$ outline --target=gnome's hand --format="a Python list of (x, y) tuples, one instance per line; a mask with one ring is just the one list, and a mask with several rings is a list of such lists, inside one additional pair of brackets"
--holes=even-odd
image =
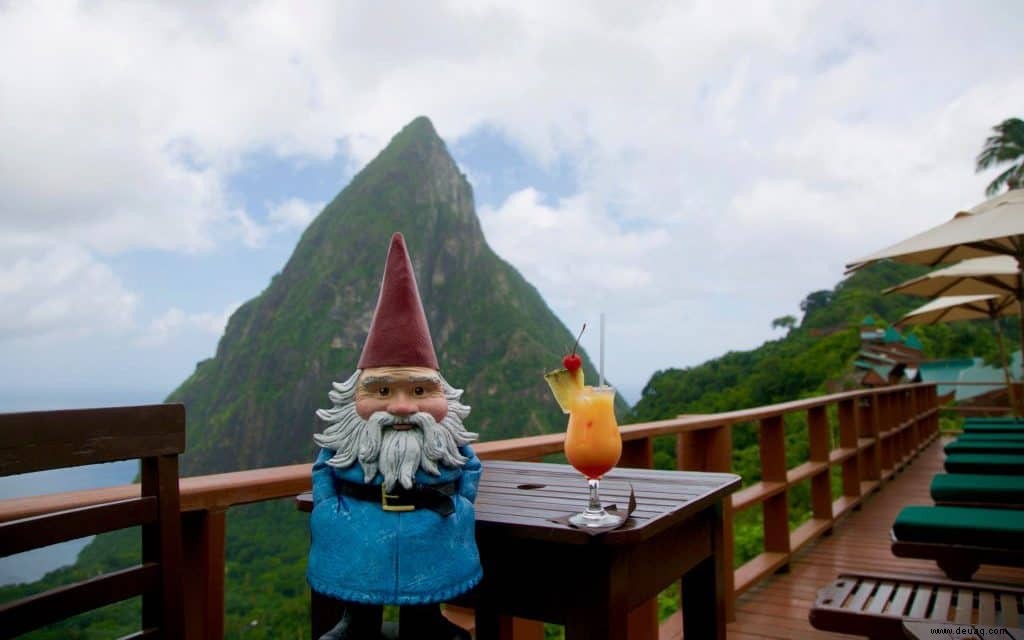
[(337, 499), (338, 495), (333, 474), (332, 467), (326, 463), (332, 457), (332, 453), (326, 449), (321, 449), (317, 458), (313, 466), (312, 475), (312, 482), (313, 504), (315, 506), (328, 499)]
[(482, 469), (480, 461), (468, 444), (460, 448), (460, 452), (469, 459), (461, 469), (458, 493), (471, 503), (475, 502)]

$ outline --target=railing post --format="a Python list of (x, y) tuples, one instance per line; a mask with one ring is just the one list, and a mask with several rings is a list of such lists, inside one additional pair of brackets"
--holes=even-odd
[(902, 445), (901, 440), (904, 433), (903, 424), (904, 402), (903, 402), (905, 390), (900, 389), (891, 393), (892, 428), (894, 429), (893, 438), (893, 443), (891, 449), (891, 469), (894, 472), (900, 468), (902, 459)]
[(917, 449), (918, 418), (920, 410), (920, 388), (916, 385), (909, 389), (906, 396), (906, 406), (908, 425), (905, 443), (905, 457), (912, 458)]
[(842, 480), (843, 494), (846, 497), (855, 499), (860, 497), (860, 484), (859, 457), (857, 453), (858, 441), (858, 401), (854, 399), (841, 400), (838, 408), (840, 448), (853, 450), (854, 454), (842, 461)]
[[(772, 416), (761, 419), (759, 432), (762, 481), (787, 483), (787, 472), (785, 454), (785, 424), (782, 416)], [(764, 543), (765, 551), (769, 553), (784, 553), (787, 557), (787, 563), (781, 567), (780, 571), (787, 570), (790, 551), (790, 541), (788, 515), (788, 490), (784, 490), (767, 498), (762, 504), (763, 511)]]
[(639, 439), (627, 440), (623, 442), (623, 447), (621, 456), (617, 466), (627, 468), (633, 468), (650, 469), (653, 465), (653, 444), (651, 438), (641, 438)]
[[(921, 387), (919, 395), (918, 415), (917, 426), (918, 424), (916, 449), (920, 449), (924, 442), (930, 435), (933, 418), (937, 420), (938, 409), (937, 394), (937, 385), (930, 385)], [(927, 417), (922, 418), (920, 414), (935, 408), (935, 411), (931, 411)]]
[[(657, 599), (653, 598), (634, 608), (629, 614), (627, 622), (628, 637), (640, 640), (657, 640), (659, 632)], [(653, 443), (651, 437), (624, 441), (622, 453), (618, 467), (650, 469), (653, 465)], [(543, 625), (541, 625), (539, 638), (543, 640)], [(521, 635), (515, 634), (515, 640), (520, 640)]]
[(879, 402), (880, 392), (876, 392), (871, 395), (863, 397), (861, 401), (858, 439), (870, 439), (870, 443), (858, 454), (861, 462), (860, 473), (862, 481), (878, 481), (881, 477), (881, 457), (879, 437)]
[(876, 437), (879, 444), (880, 468), (884, 478), (886, 472), (892, 474), (895, 470), (895, 439), (897, 435), (896, 412), (896, 403), (895, 392), (889, 391), (882, 391), (878, 397), (878, 411), (879, 417)]
[(913, 434), (918, 424), (918, 414), (916, 404), (916, 388), (903, 389), (902, 402), (902, 406), (903, 436), (900, 441), (902, 445), (902, 450), (900, 454), (900, 459), (905, 462), (908, 461), (913, 454)]
[(913, 454), (916, 448), (915, 442), (916, 438), (917, 420), (917, 388), (909, 388), (904, 391), (903, 398), (903, 419), (906, 425), (902, 441), (903, 445), (902, 455), (903, 459), (909, 461)]
[(687, 471), (708, 471), (707, 451), (709, 447), (708, 430), (697, 430), (677, 433), (676, 448), (677, 469)]
[(221, 639), (224, 635), (224, 578), (226, 555), (226, 509), (208, 509), (204, 510), (183, 512), (182, 519), (183, 553), (183, 572), (185, 599), (186, 640)]
[[(727, 497), (722, 502), (723, 525), (722, 534), (723, 539), (721, 569), (719, 577), (725, 594), (725, 613), (727, 621), (735, 621), (734, 598), (735, 589), (733, 563), (734, 565), (734, 528), (732, 506), (731, 500)], [(732, 448), (731, 425), (725, 425), (711, 431), (707, 456), (709, 471), (727, 473), (732, 471)]]
[(919, 420), (918, 425), (918, 449), (928, 437), (929, 439), (932, 429), (933, 421), (936, 426), (938, 423), (938, 402), (937, 385), (930, 385), (921, 389), (920, 402), (920, 411), (930, 411), (929, 415), (923, 420)]
[(826, 463), (824, 469), (813, 476), (811, 482), (812, 513), (814, 518), (832, 521), (833, 517), (831, 494), (830, 468), (828, 464), (830, 447), (828, 418), (825, 406), (818, 406), (808, 409), (809, 458), (809, 462), (821, 462)]
[[(716, 428), (682, 432), (677, 435), (677, 466), (680, 470), (691, 471), (702, 471), (728, 473), (732, 471), (732, 454), (731, 423)], [(727, 498), (722, 502), (723, 526), (722, 535), (724, 540), (720, 575), (719, 576), (725, 595), (726, 620), (731, 621), (735, 620), (734, 600), (735, 596), (735, 583), (733, 567), (734, 557), (734, 532), (732, 502)]]

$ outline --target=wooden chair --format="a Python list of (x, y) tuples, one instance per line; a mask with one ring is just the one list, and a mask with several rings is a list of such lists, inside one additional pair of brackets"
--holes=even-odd
[(185, 448), (185, 406), (179, 404), (0, 414), (0, 476), (136, 458), (141, 460), (141, 497), (137, 497), (0, 523), (0, 557), (77, 538), (135, 526), (142, 527), (142, 553), (141, 564), (0, 605), (0, 638), (12, 637), (99, 607), (142, 595), (142, 629), (128, 638), (159, 638), (178, 640), (184, 636), (183, 596), (181, 570), (182, 552), (178, 481), (178, 456)]
[(939, 626), (943, 624), (975, 625), (983, 627), (1018, 628), (1024, 616), (1021, 606), (1024, 589), (1005, 585), (946, 581), (899, 574), (842, 574), (831, 584), (820, 590), (809, 615), (810, 623), (817, 629), (880, 639), (905, 638), (903, 627), (905, 621), (924, 621)]

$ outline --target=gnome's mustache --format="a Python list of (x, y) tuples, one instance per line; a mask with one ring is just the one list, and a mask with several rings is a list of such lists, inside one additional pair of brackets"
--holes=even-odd
[(451, 467), (460, 467), (468, 461), (459, 451), (459, 447), (474, 439), (475, 435), (461, 430), (458, 416), (450, 414), (439, 424), (430, 413), (420, 412), (409, 415), (397, 415), (382, 411), (376, 412), (364, 421), (352, 411), (337, 429), (316, 437), (319, 444), (335, 450), (335, 455), (327, 463), (333, 466), (346, 467), (357, 459), (363, 468), (365, 481), (369, 481), (380, 471), (385, 489), (390, 491), (397, 482), (407, 489), (413, 487), (416, 472), (420, 469), (431, 475), (440, 475), (439, 463)]
[(402, 431), (420, 427), (425, 419), (423, 416), (428, 414), (418, 414), (404, 415), (400, 416), (385, 412), (377, 412), (383, 414), (376, 420), (376, 424), (383, 428), (391, 428), (395, 430)]
[[(449, 430), (442, 428), (431, 414), (423, 412), (407, 415), (395, 415), (382, 410), (371, 415), (365, 426), (366, 432), (364, 443), (379, 443), (379, 454), (376, 461), (378, 470), (382, 473), (385, 490), (391, 490), (396, 482), (408, 489), (414, 485), (416, 471), (421, 468), (429, 474), (439, 475), (438, 462), (451, 466), (462, 466), (467, 460), (458, 450), (458, 445)], [(366, 470), (366, 464), (371, 456), (364, 457), (361, 450), (358, 458)]]

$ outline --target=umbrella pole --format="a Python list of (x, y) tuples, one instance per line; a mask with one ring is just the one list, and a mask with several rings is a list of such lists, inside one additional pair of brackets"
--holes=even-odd
[[(1016, 293), (1019, 307), (1018, 311), (1019, 315), (1020, 348), (1022, 349), (1022, 367), (1024, 367), (1024, 252), (1018, 251), (1017, 259), (1018, 263), (1018, 285)], [(1015, 404), (1014, 409), (1014, 415), (1020, 415), (1019, 409)]]
[(1008, 398), (1013, 416), (1020, 416), (1018, 404), (1015, 397), (1015, 393), (1009, 368), (1009, 361), (1007, 357), (1005, 346), (998, 317), (992, 317), (1001, 362), (1003, 366), (1004, 375), (1007, 388)]

